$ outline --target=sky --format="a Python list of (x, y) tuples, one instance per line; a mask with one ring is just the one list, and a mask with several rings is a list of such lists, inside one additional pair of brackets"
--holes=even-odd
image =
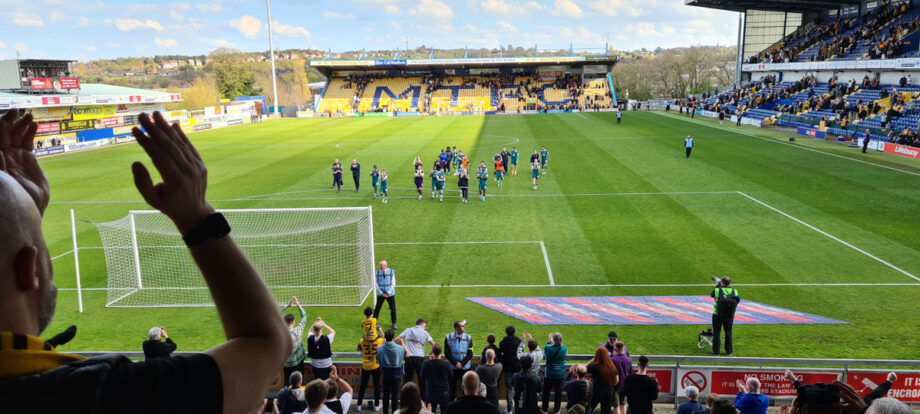
[[(336, 51), (404, 49), (407, 41), (410, 48), (426, 45), (438, 48), (489, 47), (508, 45), (553, 49), (602, 50), (607, 41), (614, 49), (623, 51), (697, 45), (736, 45), (738, 13), (687, 6), (681, 0), (271, 0), (272, 29), (276, 49), (311, 48)], [(0, 59), (15, 58), (18, 50), (22, 58), (71, 59), (83, 61), (100, 58), (178, 54), (201, 55), (220, 47), (229, 47), (248, 52), (268, 50), (268, 33), (265, 1), (259, 0), (186, 0), (182, 2), (158, 2), (71, 0), (0, 0)]]

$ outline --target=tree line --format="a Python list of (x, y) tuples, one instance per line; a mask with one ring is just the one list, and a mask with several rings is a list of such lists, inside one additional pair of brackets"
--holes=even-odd
[(638, 100), (683, 98), (689, 95), (712, 91), (726, 86), (734, 82), (736, 51), (735, 47), (708, 46), (695, 46), (686, 48), (660, 49), (653, 53), (637, 54), (622, 59), (617, 64), (612, 74), (617, 97), (621, 99), (625, 97), (627, 90), (630, 99)]

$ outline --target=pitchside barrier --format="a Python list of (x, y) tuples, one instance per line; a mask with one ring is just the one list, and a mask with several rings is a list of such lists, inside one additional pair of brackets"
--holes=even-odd
[[(762, 393), (770, 397), (772, 405), (788, 404), (797, 392), (791, 383), (784, 378), (785, 369), (792, 368), (798, 379), (807, 384), (822, 382), (828, 384), (838, 379), (852, 386), (861, 396), (865, 396), (885, 380), (889, 372), (897, 372), (898, 379), (887, 395), (912, 405), (920, 404), (920, 360), (809, 359), (805, 358), (763, 358), (649, 355), (650, 367), (648, 374), (659, 382), (659, 397), (656, 402), (677, 404), (686, 400), (683, 388), (692, 385), (698, 388), (702, 397), (715, 393), (726, 399), (732, 399), (738, 391), (734, 381), (754, 376), (760, 379)], [(360, 354), (355, 352), (334, 354), (339, 375), (357, 391), (360, 381), (361, 367)], [(594, 355), (571, 355), (567, 355), (567, 363), (587, 363)], [(121, 353), (132, 359), (141, 359), (145, 356), (142, 352)], [(88, 357), (112, 354), (108, 352), (76, 352)], [(267, 396), (274, 397), (276, 391), (281, 389), (281, 382), (269, 388)], [(364, 399), (373, 398), (373, 390), (369, 384)], [(504, 396), (504, 381), (499, 381), (500, 396)], [(633, 355), (633, 369), (636, 369), (638, 355)], [(473, 367), (479, 363), (479, 356), (473, 356)], [(311, 378), (310, 366), (307, 362), (307, 378)], [(177, 351), (176, 355), (191, 354)]]

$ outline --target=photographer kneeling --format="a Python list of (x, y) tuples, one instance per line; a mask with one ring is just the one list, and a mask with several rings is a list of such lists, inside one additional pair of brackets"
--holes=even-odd
[(714, 355), (719, 355), (720, 349), (720, 334), (723, 328), (725, 332), (725, 349), (728, 356), (732, 356), (733, 351), (732, 342), (732, 330), (734, 314), (740, 299), (737, 290), (729, 287), (731, 282), (729, 277), (725, 276), (720, 279), (714, 276), (711, 278), (717, 283), (710, 295), (714, 300), (712, 321), (713, 335), (713, 345), (711, 353)]

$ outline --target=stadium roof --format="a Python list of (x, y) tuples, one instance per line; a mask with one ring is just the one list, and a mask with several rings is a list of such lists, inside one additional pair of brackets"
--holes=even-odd
[(615, 55), (595, 55), (591, 56), (579, 55), (571, 56), (538, 56), (516, 57), (472, 58), (405, 59), (349, 60), (312, 60), (310, 65), (328, 76), (330, 71), (355, 70), (422, 70), (468, 68), (522, 67), (531, 67), (547, 65), (557, 66), (562, 65), (576, 66), (593, 65), (605, 65), (612, 68), (620, 58)]
[(739, 12), (743, 12), (748, 9), (791, 12), (797, 12), (818, 11), (836, 9), (860, 4), (860, 0), (845, 0), (841, 1), (821, 0), (685, 0), (686, 5)]
[(181, 101), (181, 94), (156, 91), (102, 84), (91, 84), (85, 83), (80, 85), (80, 89), (76, 89), (65, 92), (33, 94), (23, 93), (16, 93), (8, 91), (0, 91), (0, 109), (66, 106), (83, 105), (159, 103)]

